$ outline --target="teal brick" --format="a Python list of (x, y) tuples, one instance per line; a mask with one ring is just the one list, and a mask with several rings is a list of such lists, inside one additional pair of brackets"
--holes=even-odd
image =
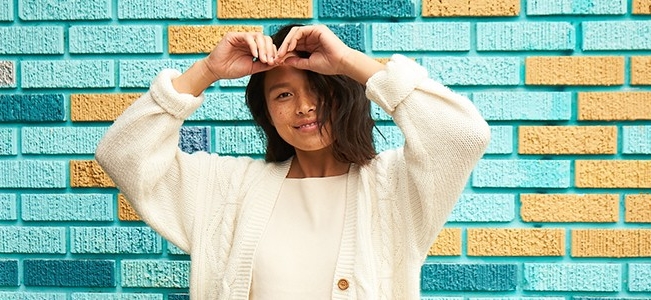
[(627, 0), (527, 0), (526, 5), (527, 15), (624, 15), (627, 11)]
[(71, 300), (163, 300), (163, 294), (151, 294), (137, 293), (139, 294), (131, 293), (112, 294), (102, 293), (72, 293), (71, 296)]
[(464, 298), (462, 297), (436, 297), (424, 296), (426, 297), (421, 297), (420, 300), (464, 300)]
[(624, 297), (590, 297), (578, 296), (574, 296), (573, 295), (572, 300), (650, 300), (651, 298), (642, 298)]
[(570, 169), (571, 161), (567, 160), (481, 160), (477, 165), (472, 174), (472, 187), (508, 187), (531, 188), (568, 188), (570, 185), (571, 171)]
[(67, 300), (67, 297), (65, 293), (48, 293), (26, 292), (0, 292), (0, 299), (7, 300)]
[(622, 126), (622, 152), (625, 154), (651, 154), (651, 126)]
[(22, 130), (22, 154), (94, 154), (97, 145), (99, 141), (103, 136), (107, 128), (103, 127), (24, 127)]
[(628, 290), (632, 292), (651, 292), (651, 264), (635, 263), (630, 263), (628, 273)]
[(0, 22), (5, 21), (14, 21), (15, 17), (14, 16), (14, 9), (13, 4), (14, 0), (0, 0)]
[(190, 300), (189, 295), (190, 294), (169, 294), (168, 299), (169, 300)]
[(18, 260), (0, 260), (0, 287), (5, 286), (18, 286), (19, 282), (18, 277), (19, 277), (18, 272)]
[(211, 138), (210, 140), (211, 132), (210, 127), (191, 127), (182, 127), (180, 131), (179, 148), (183, 151), (187, 153), (193, 153), (199, 151), (210, 152)]
[(27, 259), (23, 261), (24, 275), (24, 282), (25, 286), (45, 286), (61, 288), (62, 287), (115, 287), (115, 261), (109, 260), (57, 260)]
[(63, 94), (0, 94), (0, 122), (29, 122), (66, 121), (65, 99)]
[(356, 23), (358, 24), (331, 24), (327, 25), (331, 30), (334, 33), (347, 45), (351, 48), (364, 52), (366, 49), (365, 33), (366, 31), (364, 24)]
[(593, 50), (647, 50), (651, 49), (651, 21), (586, 21), (582, 23), (583, 39), (582, 48), (584, 51)]
[(16, 87), (16, 69), (14, 61), (4, 60), (0, 60), (0, 88), (11, 88)]
[(574, 27), (568, 22), (479, 22), (476, 27), (477, 33), (477, 42), (476, 46), (478, 51), (533, 51), (556, 50), (574, 50), (576, 41)]
[(570, 120), (572, 116), (572, 92), (476, 92), (472, 94), (473, 102), (486, 120)]
[(422, 291), (462, 291), (466, 292), (475, 291), (515, 291), (517, 284), (517, 264), (442, 264), (438, 263), (434, 264), (425, 263), (421, 269), (421, 287)]
[(524, 290), (529, 291), (566, 291), (609, 292), (617, 292), (621, 290), (621, 264), (607, 264), (575, 263), (571, 264), (565, 263), (524, 263)]
[(385, 150), (392, 149), (404, 146), (404, 137), (402, 133), (398, 127), (389, 125), (378, 125), (373, 131), (374, 144), (377, 151), (380, 152)]
[(64, 35), (63, 28), (58, 26), (12, 26), (10, 27), (0, 27), (0, 40), (4, 41), (0, 45), (0, 54), (64, 54)]
[(464, 85), (468, 86), (483, 85), (516, 85), (521, 84), (521, 78), (522, 62), (520, 58), (514, 57), (426, 57), (422, 59), (422, 64), (429, 72), (431, 78), (440, 82), (445, 85)]
[(512, 126), (491, 126), (491, 140), (488, 147), (486, 151), (487, 154), (509, 154), (513, 152), (513, 143), (514, 131)]
[(205, 99), (203, 103), (187, 120), (196, 121), (229, 121), (252, 120), (252, 117), (247, 106), (246, 106), (244, 93), (238, 92), (225, 92), (223, 93), (205, 93)]
[(5, 220), (17, 220), (16, 202), (16, 196), (12, 194), (0, 194), (0, 221)]
[(219, 80), (217, 84), (221, 87), (245, 87), (249, 84), (250, 76), (244, 76), (244, 77), (233, 79), (227, 79)]
[(6, 174), (0, 178), (0, 188), (66, 188), (67, 178), (66, 163), (62, 161), (19, 160), (21, 161), (0, 161), (0, 174)]
[(567, 298), (563, 297), (498, 297), (480, 297), (482, 298), (474, 297), (470, 297), (472, 298), (468, 298), (468, 300), (564, 300)]
[(189, 288), (189, 283), (190, 261), (173, 261), (151, 260), (122, 260), (121, 265), (121, 271), (122, 287), (138, 287), (161, 288)]
[(390, 18), (413, 18), (417, 17), (414, 1), (408, 0), (320, 0), (318, 6), (319, 18), (365, 18), (369, 17)]
[(371, 102), (371, 109), (370, 113), (373, 120), (380, 121), (385, 121), (392, 120), (392, 117), (388, 114), (379, 106), (373, 102)]
[(515, 196), (511, 194), (472, 194), (464, 193), (460, 197), (447, 221), (450, 222), (512, 222), (515, 218)]
[(113, 195), (107, 194), (23, 194), (21, 197), (21, 208), (22, 220), (27, 221), (83, 221), (87, 222), (98, 221), (113, 221), (114, 217), (114, 199)]
[(12, 226), (10, 227), (0, 227), (0, 253), (18, 253), (22, 254), (43, 253), (51, 253), (62, 254), (66, 253), (66, 237), (65, 228), (51, 227), (24, 227)]
[(213, 5), (216, 1), (208, 0), (122, 0), (118, 2), (118, 18), (121, 19), (212, 19), (214, 10)]
[(19, 0), (19, 15), (22, 20), (100, 20), (111, 19), (111, 8), (112, 2), (109, 0), (68, 0), (64, 1), (56, 0)]
[(56, 61), (23, 61), (21, 64), (21, 86), (24, 88), (102, 88), (115, 87), (115, 79), (114, 62), (110, 60), (60, 60)]
[(215, 152), (221, 154), (229, 154), (233, 155), (240, 154), (264, 154), (266, 147), (266, 143), (263, 138), (263, 132), (255, 127), (253, 126), (221, 126), (215, 128), (216, 143), (215, 146)]
[(187, 253), (172, 243), (171, 242), (167, 242), (167, 253), (173, 255), (188, 255), (188, 253)]
[(162, 53), (163, 49), (163, 36), (162, 27), (156, 25), (124, 26), (108, 25), (106, 26), (72, 26), (69, 30), (69, 48), (71, 53)]
[(125, 254), (153, 254), (162, 253), (162, 238), (149, 227), (72, 227), (70, 230), (71, 253)]
[(470, 51), (470, 23), (466, 22), (435, 22), (433, 23), (372, 23), (372, 50), (375, 51)]
[(17, 134), (18, 130), (15, 128), (0, 128), (0, 156), (7, 155), (17, 155)]
[(156, 60), (120, 60), (119, 65), (120, 72), (119, 75), (119, 81), (120, 87), (137, 87), (148, 88), (158, 73), (164, 69), (176, 69), (180, 71), (183, 71), (190, 67), (196, 60), (187, 59), (183, 60), (160, 59)]

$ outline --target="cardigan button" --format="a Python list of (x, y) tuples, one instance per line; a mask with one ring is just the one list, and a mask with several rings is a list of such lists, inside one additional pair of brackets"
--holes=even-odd
[(348, 289), (349, 287), (349, 282), (345, 279), (340, 279), (337, 284), (338, 288), (343, 291)]

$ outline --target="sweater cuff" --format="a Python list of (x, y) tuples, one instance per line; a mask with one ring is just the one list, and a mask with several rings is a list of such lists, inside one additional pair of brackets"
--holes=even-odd
[(374, 74), (367, 82), (366, 96), (375, 102), (380, 106), (388, 113), (393, 112), (398, 104), (402, 102), (422, 81), (428, 78), (427, 70), (411, 59), (399, 54), (394, 54), (386, 65), (385, 69)]
[(195, 110), (201, 105), (204, 100), (204, 95), (203, 93), (197, 97), (190, 94), (180, 93), (176, 91), (172, 84), (172, 80), (180, 76), (182, 74), (178, 70), (170, 69), (165, 69), (158, 74), (152, 82), (150, 88), (150, 92), (154, 101), (168, 113), (177, 118), (184, 120), (194, 113)]

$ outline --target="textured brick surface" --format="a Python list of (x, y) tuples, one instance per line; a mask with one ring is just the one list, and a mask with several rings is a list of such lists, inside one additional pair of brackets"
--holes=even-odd
[(422, 0), (422, 15), (425, 17), (448, 16), (516, 16), (520, 14), (520, 0), (506, 0), (502, 1), (482, 0), (467, 1), (463, 0)]
[(56, 26), (23, 27), (19, 26), (13, 26), (11, 27), (0, 27), (0, 36), (4, 40), (0, 45), (0, 54), (63, 54), (64, 50), (64, 32), (62, 27)]
[(629, 266), (628, 287), (629, 291), (636, 292), (651, 292), (651, 264), (637, 263), (630, 263)]
[(79, 127), (75, 128), (67, 127), (26, 127), (22, 129), (22, 154), (93, 154), (99, 141), (106, 131), (107, 127)]
[(486, 120), (494, 120), (498, 121), (507, 120), (569, 120), (572, 115), (572, 93), (568, 92), (476, 92), (471, 94), (473, 102)]
[(149, 254), (162, 253), (162, 238), (149, 227), (125, 227), (121, 228), (105, 227), (72, 227), (70, 230), (71, 253), (93, 253), (106, 254), (110, 253), (123, 254)]
[(157, 59), (159, 60), (120, 60), (119, 65), (119, 87), (140, 87), (147, 88), (155, 77), (161, 70), (169, 68), (183, 71), (190, 67), (196, 60), (185, 59), (180, 60)]
[(97, 162), (93, 160), (70, 160), (70, 187), (115, 187), (115, 184), (101, 168)]
[(617, 264), (599, 264), (583, 263), (579, 264), (555, 263), (524, 263), (524, 279), (526, 282), (524, 286), (524, 290), (531, 291), (588, 291), (595, 292), (599, 291), (608, 292), (615, 292), (621, 290), (621, 265)]
[(11, 87), (16, 87), (16, 65), (14, 61), (4, 60), (0, 60), (0, 88)]
[(401, 132), (398, 128), (394, 126), (384, 125), (376, 126), (376, 130), (373, 131), (374, 144), (377, 151), (383, 151), (385, 150), (399, 147), (404, 146), (404, 137)]
[(266, 143), (264, 141), (258, 129), (252, 126), (224, 126), (215, 128), (215, 134), (216, 138), (215, 145), (215, 152), (222, 154), (260, 154), (264, 153)]
[[(73, 300), (163, 300), (163, 295), (159, 294), (132, 293), (110, 294), (106, 293), (72, 293), (70, 299)], [(167, 298), (168, 300), (171, 298)]]
[(467, 232), (467, 256), (561, 256), (565, 255), (565, 231), (562, 229), (518, 229), (514, 228), (506, 229), (481, 229), (469, 228)]
[(0, 178), (0, 188), (66, 188), (66, 179), (65, 162), (61, 161), (20, 160), (8, 161), (0, 161), (0, 174), (6, 174)]
[(0, 299), (11, 300), (66, 300), (67, 298), (66, 294), (62, 293), (49, 293), (27, 292), (0, 292)]
[(518, 153), (523, 154), (615, 154), (617, 151), (617, 126), (520, 126), (518, 129)]
[(651, 56), (632, 56), (630, 62), (630, 83), (633, 85), (651, 85)]
[(66, 287), (115, 287), (115, 261), (109, 260), (53, 260), (27, 259), (23, 261), (24, 279), (25, 286), (43, 286)]
[(651, 154), (651, 126), (622, 126), (622, 153), (627, 154)]
[(121, 266), (122, 287), (154, 287), (177, 288), (187, 288), (189, 285), (189, 275), (190, 261), (166, 261), (144, 260), (122, 260)]
[(193, 153), (197, 151), (201, 151), (210, 152), (210, 136), (211, 132), (210, 127), (181, 127), (180, 133), (179, 148), (183, 151), (187, 153)]
[(65, 101), (63, 94), (0, 94), (0, 122), (29, 122), (52, 121), (62, 121), (66, 120)]
[(520, 214), (523, 221), (528, 222), (617, 222), (619, 214), (619, 196), (616, 194), (522, 194), (520, 197)]
[(455, 206), (447, 221), (450, 222), (508, 222), (514, 220), (515, 210), (515, 196), (511, 194), (462, 194)]
[(0, 194), (0, 221), (5, 220), (17, 220), (16, 200), (16, 196), (12, 194)]
[(651, 257), (651, 230), (647, 229), (640, 229), (636, 230), (630, 229), (575, 229), (571, 231), (571, 253), (572, 257)]
[(71, 121), (113, 121), (130, 105), (139, 97), (143, 94), (139, 93), (118, 93), (116, 94), (74, 94), (70, 95), (70, 101)]
[(639, 194), (635, 195), (625, 195), (625, 221), (632, 223), (651, 223), (651, 194)]
[(245, 26), (207, 25), (205, 26), (168, 26), (168, 44), (169, 53), (208, 53), (218, 44), (226, 33), (231, 32), (262, 32), (262, 26)]
[(0, 155), (17, 155), (17, 136), (18, 130), (14, 128), (0, 128)]
[(595, 21), (591, 22), (582, 22), (583, 37), (582, 50), (641, 50), (651, 49), (651, 39), (648, 38), (648, 34), (651, 30), (651, 21)]
[(372, 32), (372, 49), (375, 51), (468, 51), (470, 48), (470, 23), (466, 22), (439, 22), (435, 23), (373, 23), (371, 28)]
[(421, 269), (422, 276), (421, 283), (421, 290), (426, 291), (514, 291), (517, 283), (517, 265), (513, 264), (431, 264), (425, 263)]
[(578, 113), (577, 118), (580, 120), (651, 120), (651, 92), (582, 92), (577, 95), (578, 103)]
[(99, 20), (111, 18), (111, 0), (69, 0), (65, 1), (51, 0), (19, 0), (19, 15), (21, 20)]
[(577, 187), (584, 188), (651, 188), (651, 160), (577, 160), (575, 163), (575, 183)]
[(70, 53), (161, 53), (163, 50), (163, 35), (161, 26), (121, 26), (109, 25), (107, 26), (73, 26), (68, 29), (70, 39), (69, 48)]
[(110, 60), (62, 60), (58, 61), (54, 60), (48, 61), (45, 60), (41, 61), (21, 61), (21, 87), (26, 88), (97, 88), (114, 87), (115, 83), (114, 62)]
[(14, 14), (13, 0), (0, 0), (0, 21), (12, 21), (15, 19)]
[(59, 254), (66, 253), (66, 237), (65, 228), (53, 227), (33, 227), (11, 226), (2, 226), (0, 229), (0, 253), (55, 253)]
[(620, 85), (624, 83), (624, 57), (618, 56), (559, 56), (557, 57), (527, 57), (525, 60), (525, 84), (530, 85)]
[(651, 1), (649, 0), (633, 0), (632, 6), (632, 10), (633, 14), (651, 14)]
[(472, 187), (534, 187), (565, 188), (570, 186), (570, 161), (562, 160), (551, 161), (537, 160), (481, 160), (474, 169), (472, 177)]
[(124, 221), (139, 221), (141, 220), (139, 216), (135, 210), (129, 203), (123, 194), (118, 194), (117, 198), (118, 200), (118, 216), (119, 220)]
[(509, 154), (513, 152), (513, 144), (514, 128), (511, 126), (491, 126), (491, 139), (488, 147), (486, 150), (486, 154)]
[(521, 61), (519, 58), (507, 57), (426, 57), (422, 59), (422, 65), (430, 72), (430, 77), (446, 85), (516, 85), (521, 83)]
[(223, 93), (206, 93), (204, 102), (202, 104), (188, 119), (193, 121), (197, 120), (216, 121), (247, 120), (252, 120), (252, 117), (245, 103), (245, 97), (244, 93), (238, 92), (225, 92)]
[(5, 286), (18, 286), (19, 282), (18, 267), (18, 260), (0, 260), (0, 287)]
[(312, 0), (273, 0), (269, 1), (257, 0), (248, 1), (242, 0), (222, 0), (217, 2), (217, 18), (222, 19), (275, 19), (292, 18), (305, 19), (312, 18), (313, 14), (313, 4)]
[(21, 197), (21, 210), (22, 220), (27, 221), (112, 221), (114, 217), (112, 196), (107, 194), (23, 194)]
[(214, 10), (213, 5), (216, 1), (206, 0), (186, 0), (182, 1), (168, 0), (123, 0), (117, 2), (118, 16), (119, 19), (208, 19), (212, 17)]
[(429, 249), (428, 256), (456, 256), (461, 255), (462, 240), (461, 237), (461, 228), (444, 228), (439, 234), (436, 239), (434, 244)]
[(476, 25), (477, 42), (476, 46), (478, 51), (514, 51), (571, 50), (575, 48), (576, 39), (574, 27), (569, 22), (528, 22), (524, 23), (504, 22), (483, 22)]
[(417, 17), (414, 2), (409, 0), (348, 0), (320, 0), (318, 3), (319, 18), (343, 18), (384, 17), (395, 18), (404, 17)]
[(190, 300), (189, 295), (190, 294), (169, 294), (168, 299), (169, 300)]
[(354, 49), (364, 52), (366, 49), (366, 37), (365, 32), (367, 31), (365, 25), (360, 23), (353, 24), (328, 24), (327, 26), (348, 46)]
[(590, 0), (586, 1), (580, 0), (527, 0), (526, 7), (527, 15), (624, 15), (627, 11), (627, 0)]

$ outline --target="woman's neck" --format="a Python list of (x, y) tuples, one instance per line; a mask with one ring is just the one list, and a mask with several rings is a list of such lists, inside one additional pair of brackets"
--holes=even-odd
[(331, 147), (326, 148), (318, 151), (312, 151), (308, 152), (304, 151), (296, 150), (296, 154), (292, 161), (289, 172), (287, 176), (289, 178), (326, 177), (341, 175), (347, 173), (349, 169), (350, 163), (340, 162), (333, 157)]

